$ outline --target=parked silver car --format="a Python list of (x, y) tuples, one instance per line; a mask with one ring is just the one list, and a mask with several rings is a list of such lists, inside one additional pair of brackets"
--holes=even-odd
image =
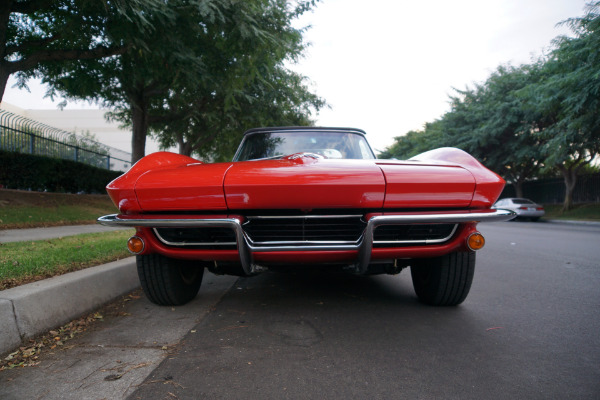
[(505, 209), (513, 211), (517, 214), (517, 218), (522, 218), (520, 219), (528, 218), (534, 221), (539, 220), (545, 213), (543, 206), (536, 203), (530, 200), (522, 198), (505, 198), (497, 201), (492, 207), (494, 209)]

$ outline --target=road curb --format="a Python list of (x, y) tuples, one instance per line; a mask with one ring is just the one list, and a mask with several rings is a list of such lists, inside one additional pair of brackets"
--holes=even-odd
[(134, 256), (125, 259), (28, 284), (6, 290), (0, 292), (0, 354), (6, 353), (17, 347), (23, 341), (62, 325), (109, 302), (118, 297), (139, 287), (139, 283)]
[(560, 224), (577, 225), (599, 226), (600, 226), (600, 221), (577, 220), (563, 220), (553, 219), (549, 219), (545, 222), (552, 223)]

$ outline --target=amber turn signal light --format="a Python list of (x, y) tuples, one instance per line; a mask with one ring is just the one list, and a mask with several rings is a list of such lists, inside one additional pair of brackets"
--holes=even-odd
[(131, 253), (135, 254), (139, 254), (144, 250), (145, 246), (144, 242), (140, 237), (136, 236), (132, 236), (132, 237), (128, 239), (127, 244), (128, 249)]
[(475, 251), (480, 249), (484, 247), (485, 243), (485, 239), (483, 236), (480, 232), (475, 232), (468, 236), (467, 241), (467, 245), (470, 250)]

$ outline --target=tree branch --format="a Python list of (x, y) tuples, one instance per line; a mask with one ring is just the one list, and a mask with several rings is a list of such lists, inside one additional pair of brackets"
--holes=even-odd
[(41, 62), (58, 61), (83, 60), (101, 58), (125, 53), (131, 46), (129, 45), (125, 45), (121, 46), (112, 46), (110, 47), (102, 46), (89, 50), (76, 49), (62, 50), (46, 50), (37, 52), (33, 54), (28, 58), (12, 62), (5, 64), (10, 72), (12, 73), (25, 70), (32, 69)]
[(23, 52), (28, 49), (32, 47), (42, 47), (47, 45), (59, 39), (63, 36), (59, 34), (59, 35), (46, 38), (47, 39), (42, 39), (29, 41), (18, 46), (6, 46), (6, 51), (5, 49), (6, 54), (18, 53)]

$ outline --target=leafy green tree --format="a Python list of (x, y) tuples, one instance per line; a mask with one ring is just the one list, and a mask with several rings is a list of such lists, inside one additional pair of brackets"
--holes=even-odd
[[(207, 134), (207, 128), (233, 120), (231, 112), (248, 86), (271, 70), (284, 60), (292, 60), (303, 51), (302, 30), (291, 27), (292, 20), (315, 4), (313, 0), (301, 2), (292, 8), (287, 0), (171, 0), (162, 9), (146, 15), (146, 19), (162, 28), (147, 33), (142, 44), (135, 43), (121, 56), (98, 60), (85, 60), (53, 66), (44, 71), (45, 81), (50, 84), (54, 93), (60, 93), (70, 98), (82, 98), (100, 102), (115, 109), (113, 116), (132, 127), (132, 163), (145, 155), (145, 140), (150, 128), (162, 132), (161, 126), (184, 132), (184, 137), (200, 131), (200, 136)], [(202, 140), (191, 140), (185, 137), (190, 152), (202, 146)]]
[(324, 101), (309, 91), (305, 83), (306, 78), (285, 68), (284, 62), (294, 62), (304, 50), (302, 31), (293, 27), (290, 23), (309, 8), (314, 2), (304, 2), (292, 8), (287, 0), (257, 2), (256, 18), (267, 40), (260, 40), (250, 37), (250, 42), (242, 34), (235, 34), (235, 40), (219, 35), (210, 38), (212, 51), (207, 51), (207, 46), (202, 46), (203, 61), (211, 66), (202, 80), (193, 85), (185, 85), (175, 89), (165, 103), (151, 111), (155, 115), (163, 115), (151, 126), (163, 146), (167, 147), (178, 144), (180, 153), (189, 155), (193, 153), (212, 160), (230, 159), (238, 144), (244, 130), (257, 126), (290, 125), (307, 125), (311, 123), (309, 118), (312, 112), (324, 106)]
[(562, 22), (570, 27), (575, 36), (561, 36), (554, 41), (555, 48), (547, 58), (520, 67), (500, 66), (485, 82), (457, 92), (450, 100), (451, 109), (440, 119), (420, 132), (411, 132), (395, 139), (395, 143), (381, 155), (390, 157), (409, 156), (429, 148), (449, 146), (458, 147), (472, 154), (490, 168), (498, 172), (514, 185), (518, 196), (522, 196), (522, 184), (552, 169), (559, 170), (565, 180), (565, 201), (563, 207), (566, 211), (572, 207), (573, 193), (578, 174), (589, 166), (600, 152), (600, 51), (600, 1), (588, 5), (584, 16)]
[(442, 139), (443, 135), (442, 126), (443, 122), (440, 120), (425, 124), (424, 129), (420, 131), (410, 131), (402, 136), (395, 137), (394, 143), (378, 155), (379, 158), (386, 159), (397, 159), (404, 160), (426, 151), (436, 148), (449, 146), (449, 144)]
[(142, 10), (145, 20), (154, 28), (145, 32), (143, 40), (138, 39), (136, 31), (124, 32), (123, 40), (131, 43), (127, 51), (117, 56), (102, 59), (80, 60), (43, 65), (39, 73), (50, 87), (49, 94), (53, 96), (59, 93), (68, 99), (83, 99), (98, 103), (109, 108), (127, 110), (132, 131), (132, 163), (143, 157), (145, 153), (146, 136), (150, 122), (148, 111), (153, 101), (158, 101), (168, 93), (170, 88), (181, 75), (191, 80), (201, 73), (200, 60), (187, 52), (186, 45), (192, 42), (192, 34), (186, 34), (186, 30), (192, 33), (197, 30), (198, 14), (206, 12), (206, 20), (213, 21), (218, 17), (218, 11), (209, 7), (201, 7), (213, 2), (188, 2), (178, 0)]
[(16, 73), (21, 87), (25, 86), (28, 78), (39, 75), (41, 65), (72, 60), (81, 60), (98, 59), (122, 54), (130, 48), (132, 41), (124, 41), (127, 32), (135, 32), (136, 36), (141, 38), (151, 28), (140, 9), (148, 10), (160, 4), (159, 0), (113, 1), (81, 0), (3, 0), (0, 4), (0, 102), (3, 96), (9, 76)]
[(514, 185), (518, 195), (522, 197), (522, 183), (536, 175), (540, 167), (539, 140), (533, 132), (534, 123), (528, 120), (525, 105), (527, 100), (519, 91), (539, 78), (535, 67), (525, 65), (519, 67), (501, 66), (484, 82), (462, 90), (456, 90), (456, 94), (450, 97), (450, 110), (434, 123), (426, 124), (423, 132), (410, 132), (405, 136), (396, 138), (394, 145), (389, 151), (401, 153), (407, 158), (424, 151), (439, 147), (456, 147), (467, 151), (491, 169), (501, 174)]
[(454, 139), (454, 145), (467, 151), (477, 158), (489, 168), (501, 174), (513, 185), (518, 197), (523, 196), (522, 185), (525, 181), (534, 178), (542, 166), (540, 148), (541, 140), (536, 133), (537, 121), (529, 117), (527, 103), (529, 99), (521, 93), (524, 88), (539, 81), (540, 77), (537, 64), (516, 66), (501, 66), (482, 84), (465, 94), (463, 102), (454, 97), (452, 110), (444, 120), (446, 129)]
[(600, 2), (588, 4), (586, 13), (583, 17), (569, 19), (563, 22), (571, 28), (574, 36), (563, 36), (555, 39), (555, 48), (543, 66), (544, 80), (539, 84), (529, 88), (540, 123), (539, 135), (544, 141), (544, 163), (561, 171), (565, 184), (565, 200), (562, 208), (567, 211), (572, 207), (574, 190), (578, 174), (597, 157), (600, 151), (600, 69)]
[[(196, 96), (191, 96), (199, 102), (185, 103), (184, 107), (188, 107), (190, 117), (173, 120), (166, 125), (159, 123), (155, 128), (162, 147), (178, 145), (180, 154), (192, 155), (194, 153), (205, 159), (219, 161), (230, 160), (241, 140), (243, 132), (249, 128), (261, 126), (303, 126), (312, 124), (310, 117), (313, 111), (317, 111), (325, 105), (324, 101), (309, 91), (305, 84), (305, 77), (279, 66), (270, 71), (265, 71), (242, 89), (235, 91), (228, 101), (214, 92), (206, 91)], [(224, 82), (214, 82), (219, 86)], [(175, 115), (175, 110), (170, 115)]]

